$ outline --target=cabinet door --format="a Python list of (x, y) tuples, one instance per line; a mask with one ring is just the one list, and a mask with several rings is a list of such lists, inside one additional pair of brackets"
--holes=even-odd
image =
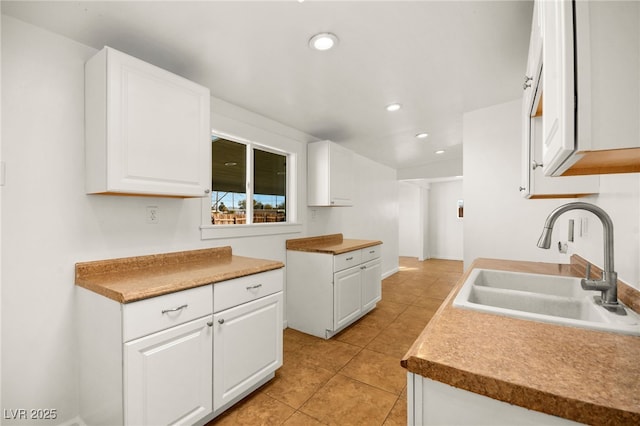
[(362, 267), (362, 280), (361, 284), (362, 286), (361, 290), (362, 294), (362, 311), (369, 311), (377, 302), (381, 300), (381, 263), (380, 258), (366, 263)]
[(125, 193), (193, 197), (202, 197), (210, 187), (211, 177), (211, 145), (209, 119), (210, 101), (209, 90), (181, 77), (111, 48), (107, 47), (88, 62), (86, 67), (87, 79), (86, 107), (87, 123), (86, 135), (87, 175), (87, 193)]
[(555, 0), (542, 3), (544, 20), (543, 29), (544, 48), (543, 53), (543, 112), (544, 116), (543, 125), (543, 162), (546, 175), (551, 175), (575, 151), (575, 90), (573, 32), (573, 10), (571, 1)]
[(360, 265), (334, 274), (334, 331), (348, 324), (360, 315), (362, 311), (361, 286), (361, 270)]
[(211, 326), (212, 316), (205, 317), (124, 344), (124, 378), (125, 424), (130, 425), (192, 424), (212, 412), (212, 331)]
[(282, 309), (283, 293), (279, 292), (214, 314), (214, 411), (219, 409), (239, 396), (282, 365), (283, 326)]
[(353, 184), (353, 156), (352, 152), (335, 143), (330, 145), (330, 204), (334, 206), (348, 206), (352, 205)]

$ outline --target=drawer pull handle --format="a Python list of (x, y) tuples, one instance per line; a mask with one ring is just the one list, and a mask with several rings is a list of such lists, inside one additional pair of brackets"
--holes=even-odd
[(261, 288), (262, 284), (256, 284), (258, 285), (248, 286), (247, 285), (246, 290), (249, 291), (253, 289)]
[(175, 308), (162, 310), (161, 313), (164, 314), (172, 312), (176, 312), (186, 308), (188, 307), (188, 304), (185, 304)]
[(367, 267), (365, 266), (361, 266), (360, 269), (363, 270), (367, 269)]
[(351, 257), (347, 257), (345, 260), (349, 261), (354, 259), (353, 258), (351, 255)]
[(370, 252), (369, 250), (369, 254), (374, 254), (375, 252), (375, 250), (371, 250)]
[(220, 324), (224, 324), (225, 320), (223, 319), (219, 319), (218, 322)]

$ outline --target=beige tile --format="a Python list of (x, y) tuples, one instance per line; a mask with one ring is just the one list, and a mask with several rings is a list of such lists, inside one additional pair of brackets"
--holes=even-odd
[(274, 379), (261, 388), (263, 392), (275, 399), (297, 409), (306, 401), (324, 384), (336, 373), (320, 367), (308, 364), (303, 361), (296, 363), (287, 363), (285, 360), (285, 364), (277, 371)]
[(300, 411), (326, 424), (343, 426), (356, 425), (381, 425), (387, 417), (397, 399), (397, 396), (347, 377), (338, 373), (324, 386), (302, 407)]
[(319, 340), (309, 345), (305, 346), (305, 362), (334, 372), (338, 371), (352, 359), (362, 348), (357, 346), (342, 342), (334, 339), (328, 340)]
[(391, 411), (385, 420), (382, 426), (405, 426), (408, 424), (407, 417), (407, 399), (406, 395), (403, 396), (401, 395), (396, 402), (393, 407)]
[(367, 384), (394, 394), (399, 395), (406, 386), (406, 370), (400, 364), (400, 358), (380, 353), (365, 349), (355, 356), (339, 373)]
[(411, 330), (409, 330), (405, 327), (394, 323), (381, 332), (373, 341), (366, 346), (366, 349), (400, 358), (407, 352), (420, 333), (419, 327), (415, 327)]
[(376, 326), (376, 325), (364, 322), (357, 322), (346, 329), (334, 337), (334, 339), (343, 342), (360, 347), (364, 347), (374, 339), (381, 332), (382, 328)]
[(312, 417), (298, 411), (290, 417), (285, 421), (284, 426), (320, 426), (324, 424), (316, 419), (312, 418)]
[(275, 425), (283, 424), (296, 410), (278, 401), (263, 393), (258, 391), (253, 393), (246, 398), (232, 409), (207, 424), (207, 426), (234, 426)]

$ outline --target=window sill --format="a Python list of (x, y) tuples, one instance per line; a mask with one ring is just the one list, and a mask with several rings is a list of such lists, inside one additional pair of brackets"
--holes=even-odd
[(202, 240), (245, 237), (273, 235), (302, 233), (302, 225), (297, 223), (275, 223), (271, 224), (261, 223), (263, 224), (221, 225), (204, 225), (200, 227)]

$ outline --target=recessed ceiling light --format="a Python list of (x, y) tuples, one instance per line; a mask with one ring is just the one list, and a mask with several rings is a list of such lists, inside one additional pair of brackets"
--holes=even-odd
[(428, 137), (428, 133), (424, 132), (422, 132), (415, 135), (415, 137), (419, 139), (424, 139)]
[(435, 154), (442, 154), (446, 151), (442, 150), (439, 150), (435, 151)]
[(315, 35), (309, 40), (309, 44), (311, 48), (321, 51), (328, 50), (335, 46), (338, 42), (338, 37), (331, 33), (320, 33)]
[(386, 110), (390, 112), (397, 111), (401, 108), (401, 104), (397, 103), (393, 103), (386, 106)]

